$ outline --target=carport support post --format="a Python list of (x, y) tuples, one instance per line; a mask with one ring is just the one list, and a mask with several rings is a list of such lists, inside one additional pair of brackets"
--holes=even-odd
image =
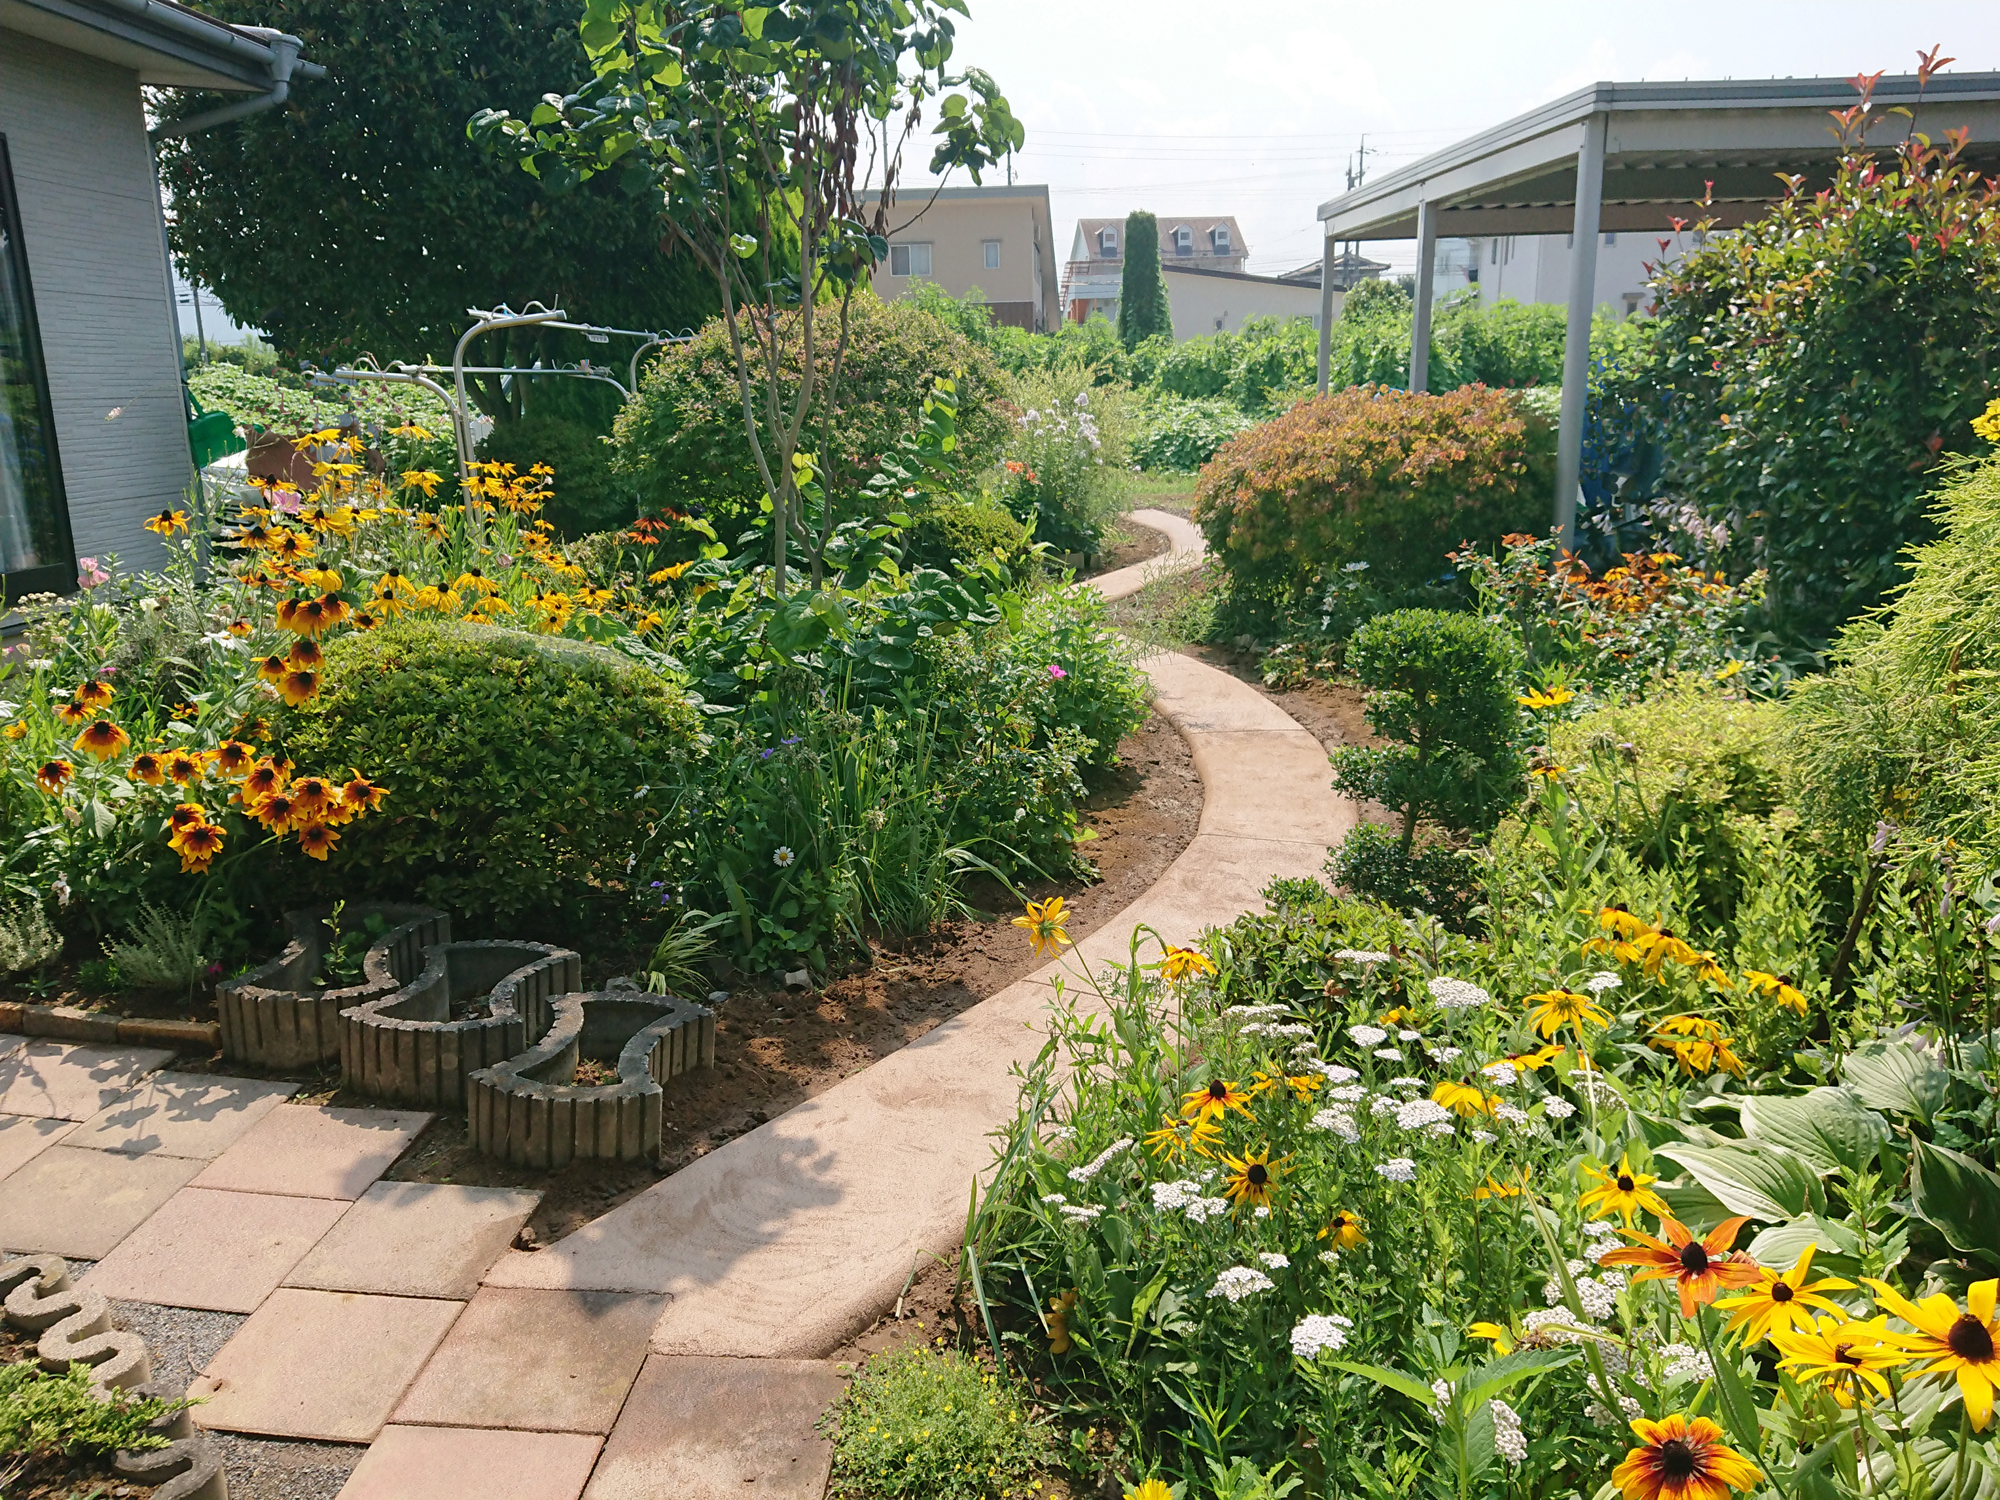
[(1554, 524), (1560, 531), (1562, 549), (1573, 550), (1576, 544), (1576, 515), (1580, 497), (1581, 452), (1586, 411), (1590, 353), (1589, 345), (1595, 302), (1595, 283), (1608, 117), (1600, 111), (1586, 118), (1578, 162), (1558, 444)]
[(1330, 377), (1331, 328), (1335, 291), (1334, 283), (1335, 241), (1329, 236), (1324, 240), (1317, 361), (1317, 388), (1320, 395), (1328, 393)]
[(1408, 389), (1413, 392), (1427, 392), (1429, 346), (1437, 237), (1437, 212), (1433, 201), (1426, 197), (1418, 205), (1418, 242), (1413, 303), (1413, 325)]

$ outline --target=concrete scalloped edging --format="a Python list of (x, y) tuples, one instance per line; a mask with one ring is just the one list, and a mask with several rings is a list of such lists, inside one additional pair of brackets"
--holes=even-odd
[(1168, 552), (1084, 581), (1108, 601), (1126, 598), (1151, 583), (1199, 565), (1208, 554), (1204, 535), (1190, 521), (1173, 513), (1149, 508), (1128, 512), (1123, 518), (1165, 535), (1169, 543)]
[(230, 1058), (276, 1069), (311, 1068), (341, 1056), (341, 1010), (384, 996), (419, 976), (427, 947), (450, 941), (450, 917), (425, 906), (396, 903), (355, 903), (343, 907), (342, 920), (358, 924), (377, 913), (396, 925), (366, 951), (361, 985), (317, 991), (313, 985), (323, 958), (324, 922), (333, 913), (330, 906), (285, 914), (291, 941), (274, 959), (215, 988), (223, 1051)]
[[(424, 968), (414, 979), (389, 994), (341, 1010), (339, 1018), (343, 1086), (398, 1103), (459, 1106), (467, 1101), (467, 1076), (527, 1051), (551, 1029), (558, 997), (581, 990), (581, 959), (576, 952), (540, 943), (490, 940), (436, 943), (424, 950)], [(484, 994), (486, 1014), (451, 1020), (451, 1006)]]
[[(694, 1068), (714, 1065), (714, 1012), (683, 1000), (628, 988), (556, 997), (554, 1022), (534, 1048), (471, 1074), (466, 1083), (469, 1133), (476, 1150), (520, 1166), (537, 1169), (559, 1168), (576, 1159), (657, 1160), (661, 1150), (664, 1119), (663, 1081)], [(580, 1056), (605, 1057), (616, 1045), (617, 1082), (593, 1086), (568, 1083)]]
[[(35, 1353), (44, 1370), (59, 1372), (77, 1362), (91, 1367), (93, 1387), (102, 1397), (115, 1388), (165, 1399), (166, 1393), (151, 1384), (151, 1362), (141, 1336), (111, 1328), (108, 1302), (101, 1293), (71, 1285), (63, 1257), (45, 1254), (0, 1260), (0, 1313), (10, 1325), (39, 1335)], [(114, 1471), (123, 1478), (156, 1487), (153, 1500), (228, 1500), (221, 1453), (185, 1408), (153, 1423), (152, 1431), (170, 1440), (165, 1448), (141, 1451), (123, 1450), (114, 1457)]]

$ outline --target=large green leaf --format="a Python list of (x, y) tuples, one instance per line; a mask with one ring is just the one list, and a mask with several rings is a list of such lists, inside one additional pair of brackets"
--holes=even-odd
[(1745, 1135), (1752, 1140), (1781, 1146), (1797, 1154), (1822, 1173), (1838, 1170), (1864, 1171), (1879, 1149), (1892, 1137), (1887, 1121), (1866, 1106), (1849, 1088), (1819, 1087), (1797, 1096), (1757, 1095), (1743, 1101), (1740, 1116)]
[(1773, 1225), (1760, 1231), (1746, 1247), (1760, 1265), (1781, 1270), (1793, 1266), (1808, 1245), (1816, 1249), (1815, 1266), (1822, 1270), (1845, 1274), (1858, 1270), (1861, 1263), (1859, 1242), (1853, 1231), (1838, 1223), (1815, 1215), (1806, 1215), (1786, 1223)]
[(1913, 1139), (1910, 1186), (1911, 1201), (1916, 1213), (1939, 1231), (1954, 1248), (2000, 1264), (2000, 1177), (1970, 1158), (1946, 1148)]
[(1720, 1146), (1704, 1147), (1676, 1144), (1661, 1147), (1656, 1154), (1681, 1166), (1698, 1183), (1734, 1213), (1767, 1222), (1780, 1222), (1825, 1205), (1816, 1173), (1803, 1159), (1780, 1147)]
[(1843, 1081), (1871, 1108), (1917, 1117), (1927, 1124), (1947, 1097), (1951, 1077), (1930, 1051), (1904, 1042), (1877, 1042), (1858, 1047), (1842, 1064)]

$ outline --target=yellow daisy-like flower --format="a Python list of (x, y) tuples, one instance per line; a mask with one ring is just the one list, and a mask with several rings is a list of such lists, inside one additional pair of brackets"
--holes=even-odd
[(319, 692), (319, 678), (317, 672), (309, 669), (294, 669), (287, 671), (279, 681), (278, 687), (285, 701), (294, 707), (299, 706), (313, 698)]
[(341, 790), (341, 801), (356, 814), (370, 812), (378, 808), (387, 794), (387, 790), (355, 772)]
[(110, 685), (100, 680), (92, 679), (77, 686), (72, 693), (72, 701), (88, 709), (95, 709), (109, 706), (113, 700), (114, 694)]
[(35, 778), (39, 786), (46, 792), (52, 795), (60, 794), (74, 776), (74, 766), (68, 761), (59, 758), (46, 761), (36, 772)]
[(191, 824), (177, 832), (170, 845), (181, 858), (183, 873), (204, 873), (223, 847), (224, 841), (223, 829), (205, 821)]
[(1772, 1331), (1769, 1339), (1780, 1355), (1778, 1365), (1800, 1383), (1827, 1387), (1842, 1407), (1852, 1407), (1862, 1391), (1886, 1400), (1893, 1394), (1884, 1373), (1910, 1363), (1911, 1355), (1888, 1329), (1886, 1317), (1852, 1321), (1837, 1311), (1833, 1316), (1803, 1320), (1799, 1326)]
[(2000, 1388), (2000, 1319), (1996, 1319), (1996, 1293), (2000, 1293), (2000, 1279), (1983, 1280), (1968, 1287), (1965, 1309), (1961, 1310), (1948, 1294), (1937, 1293), (1916, 1304), (1884, 1281), (1864, 1277), (1880, 1306), (1912, 1326), (1915, 1332), (1897, 1338), (1910, 1357), (1929, 1361), (1918, 1374), (1938, 1379), (1955, 1378), (1971, 1424), (1982, 1433), (1993, 1420), (1996, 1388)]
[(29, 732), (28, 725), (23, 721), (17, 720), (7, 724), (1, 734), (5, 739), (17, 741), (26, 737)]
[(165, 779), (164, 763), (162, 757), (152, 752), (141, 752), (133, 758), (130, 769), (133, 778), (147, 785), (160, 785)]
[(255, 762), (254, 752), (250, 746), (235, 740), (225, 740), (217, 747), (214, 759), (215, 768), (225, 777), (235, 779), (247, 774)]
[(1510, 1327), (1489, 1321), (1478, 1321), (1468, 1325), (1467, 1335), (1492, 1342), (1496, 1355), (1504, 1356), (1512, 1352), (1516, 1341), (1514, 1332)]
[(1580, 1195), (1579, 1205), (1594, 1218), (1603, 1219), (1616, 1214), (1622, 1216), (1627, 1227), (1632, 1225), (1636, 1212), (1643, 1210), (1663, 1219), (1670, 1217), (1671, 1211), (1665, 1201), (1651, 1189), (1658, 1177), (1637, 1172), (1631, 1167), (1628, 1155), (1622, 1155), (1615, 1173), (1586, 1163), (1582, 1169), (1600, 1185)]
[(1600, 909), (1597, 914), (1597, 921), (1600, 928), (1629, 942), (1652, 930), (1651, 926), (1622, 906), (1610, 905)]
[(1781, 1274), (1765, 1269), (1763, 1280), (1739, 1293), (1716, 1301), (1717, 1309), (1732, 1312), (1724, 1331), (1742, 1330), (1745, 1345), (1755, 1344), (1780, 1332), (1811, 1329), (1814, 1307), (1845, 1320), (1846, 1310), (1824, 1297), (1824, 1292), (1853, 1289), (1854, 1283), (1833, 1276), (1814, 1282), (1807, 1281), (1816, 1246), (1808, 1244), (1791, 1269)]
[(676, 581), (693, 566), (693, 561), (689, 560), (656, 570), (648, 575), (647, 582), (655, 585)]
[(1731, 1491), (1750, 1491), (1764, 1476), (1754, 1464), (1724, 1443), (1722, 1428), (1707, 1418), (1675, 1413), (1657, 1422), (1637, 1418), (1629, 1424), (1640, 1442), (1615, 1469), (1611, 1478), (1627, 1500), (1728, 1500)]
[(1805, 1016), (1807, 1009), (1806, 996), (1793, 985), (1788, 977), (1755, 970), (1745, 970), (1743, 976), (1754, 991), (1771, 996), (1782, 1007), (1801, 1017)]
[(144, 528), (165, 538), (171, 537), (179, 531), (187, 529), (187, 517), (184, 511), (169, 508), (164, 510), (144, 523)]
[(282, 834), (291, 830), (297, 809), (294, 800), (285, 792), (280, 790), (259, 798), (250, 809), (254, 817), (273, 833)]
[(339, 834), (324, 822), (313, 821), (297, 827), (298, 839), (301, 849), (313, 859), (324, 862), (339, 842)]
[(1560, 988), (1527, 996), (1524, 1002), (1530, 1008), (1528, 1020), (1545, 1039), (1552, 1039), (1563, 1027), (1570, 1027), (1580, 1035), (1585, 1024), (1602, 1028), (1610, 1026), (1610, 1017), (1587, 995)]
[(1250, 1094), (1239, 1090), (1236, 1082), (1217, 1078), (1199, 1089), (1185, 1093), (1182, 1102), (1182, 1112), (1185, 1118), (1204, 1120), (1218, 1119), (1227, 1111), (1233, 1109), (1247, 1118), (1252, 1116), (1249, 1108)]
[(1143, 1137), (1143, 1145), (1157, 1159), (1165, 1161), (1180, 1161), (1190, 1152), (1205, 1157), (1212, 1157), (1221, 1139), (1220, 1129), (1206, 1117), (1186, 1121), (1164, 1116), (1160, 1126)]
[(74, 741), (74, 748), (101, 762), (106, 761), (123, 750), (130, 742), (129, 735), (115, 723), (106, 719), (98, 719), (87, 725)]
[(1012, 925), (1027, 930), (1034, 955), (1039, 958), (1057, 953), (1071, 942), (1065, 930), (1069, 915), (1064, 898), (1057, 896), (1042, 902), (1027, 902), (1024, 915), (1013, 919)]
[(1463, 1118), (1478, 1114), (1492, 1115), (1502, 1102), (1500, 1098), (1477, 1087), (1463, 1083), (1447, 1081), (1436, 1085), (1431, 1094), (1433, 1101), (1450, 1109)]
[(1216, 973), (1216, 964), (1198, 950), (1165, 944), (1163, 957), (1156, 966), (1164, 979), (1175, 982), (1199, 975), (1204, 976)]
[(164, 760), (164, 768), (168, 777), (178, 785), (185, 786), (202, 776), (203, 764), (201, 758), (185, 750), (174, 750), (167, 753)]
[(1073, 1344), (1067, 1323), (1074, 1310), (1078, 1297), (1076, 1290), (1069, 1290), (1051, 1300), (1047, 1323), (1047, 1327), (1051, 1354), (1063, 1354), (1071, 1351)]
[(1173, 1500), (1171, 1487), (1157, 1476), (1144, 1481), (1135, 1488), (1125, 1491), (1123, 1500)]
[(1221, 1159), (1229, 1170), (1224, 1195), (1245, 1207), (1268, 1207), (1272, 1191), (1284, 1168), (1284, 1161), (1271, 1162), (1267, 1148), (1257, 1153), (1247, 1153), (1241, 1158), (1225, 1155)]
[(1567, 1049), (1562, 1043), (1552, 1043), (1532, 1052), (1509, 1057), (1505, 1060), (1519, 1071), (1537, 1071), (1552, 1064), (1564, 1054)]
[(95, 707), (78, 702), (65, 702), (54, 709), (55, 717), (66, 726), (73, 727), (83, 724), (95, 715)]
[(1535, 690), (1526, 695), (1517, 696), (1516, 701), (1518, 705), (1528, 708), (1532, 711), (1541, 711), (1561, 706), (1573, 700), (1575, 694), (1566, 687), (1558, 687), (1547, 691)]
[(1359, 1216), (1344, 1210), (1338, 1210), (1331, 1217), (1326, 1226), (1319, 1231), (1316, 1238), (1329, 1241), (1334, 1252), (1358, 1249), (1368, 1242)]

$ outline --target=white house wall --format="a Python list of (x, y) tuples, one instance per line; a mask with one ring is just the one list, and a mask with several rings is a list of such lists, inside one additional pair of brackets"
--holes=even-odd
[(0, 33), (0, 130), (7, 138), (50, 391), (74, 545), (79, 557), (115, 553), (126, 567), (157, 564), (162, 544), (142, 528), (147, 516), (183, 503), (192, 479), (173, 310), (169, 297), (158, 197), (136, 75), (7, 30)]
[[(1506, 297), (1521, 303), (1566, 304), (1572, 252), (1566, 235), (1520, 235), (1491, 237), (1469, 241), (1476, 253), (1479, 273), (1478, 287), (1482, 302), (1490, 304)], [(1646, 289), (1646, 263), (1661, 260), (1660, 233), (1627, 231), (1599, 237), (1595, 304), (1610, 307), (1620, 318), (1642, 310), (1652, 301)]]
[[(1221, 331), (1238, 332), (1247, 319), (1262, 317), (1307, 317), (1317, 326), (1320, 312), (1320, 289), (1315, 286), (1177, 273), (1171, 264), (1165, 269), (1175, 338), (1181, 341)], [(1336, 310), (1343, 298), (1336, 292)]]

